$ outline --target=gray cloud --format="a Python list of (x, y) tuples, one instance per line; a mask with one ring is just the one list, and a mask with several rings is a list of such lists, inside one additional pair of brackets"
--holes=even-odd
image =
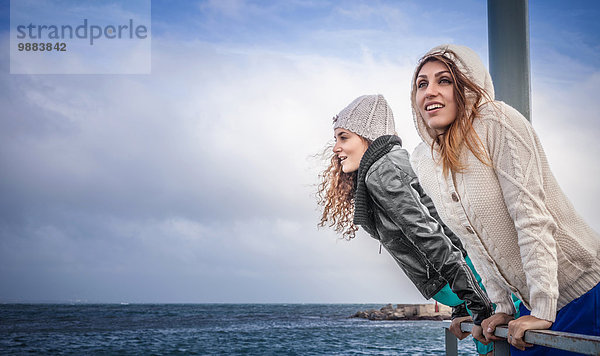
[[(359, 63), (324, 57), (290, 55), (282, 52), (220, 47), (199, 43), (191, 47), (154, 40), (153, 76), (4, 76), (0, 106), (7, 108), (9, 114), (1, 118), (0, 167), (4, 173), (0, 185), (2, 218), (0, 228), (0, 280), (6, 287), (0, 296), (3, 300), (174, 301), (365, 301), (371, 283), (391, 284), (389, 295), (398, 295), (407, 282), (387, 255), (377, 255), (377, 245), (368, 236), (350, 243), (337, 241), (332, 232), (316, 232), (318, 217), (312, 194), (320, 164), (310, 157), (321, 150), (332, 135), (330, 117), (365, 89), (394, 88), (394, 79), (385, 77), (391, 73), (406, 75), (409, 70), (389, 63), (379, 63), (367, 57)], [(386, 273), (376, 275), (366, 266), (385, 266)], [(377, 293), (366, 300), (386, 302), (385, 293)], [(361, 247), (370, 243), (371, 257), (365, 257)], [(420, 298), (416, 292), (406, 298)]]

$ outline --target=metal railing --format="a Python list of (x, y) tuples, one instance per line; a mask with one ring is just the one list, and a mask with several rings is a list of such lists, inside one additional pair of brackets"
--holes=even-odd
[[(544, 346), (589, 355), (600, 355), (600, 337), (587, 335), (545, 330), (530, 330), (525, 332), (524, 341), (531, 344)], [(445, 330), (446, 355), (450, 356), (454, 356), (458, 355), (458, 346), (457, 339), (449, 330), (451, 321), (443, 321), (443, 326)], [(510, 355), (510, 351), (509, 344), (504, 340), (495, 342), (495, 356), (505, 356)], [(498, 326), (495, 331), (496, 336), (504, 338), (508, 337), (508, 330), (507, 326)], [(461, 330), (467, 332), (471, 332), (474, 324), (464, 321), (461, 325)]]

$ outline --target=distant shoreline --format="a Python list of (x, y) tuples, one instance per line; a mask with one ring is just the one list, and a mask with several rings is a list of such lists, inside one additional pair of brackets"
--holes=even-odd
[(441, 304), (413, 304), (397, 304), (395, 309), (392, 304), (388, 304), (378, 310), (376, 309), (371, 309), (357, 312), (349, 318), (359, 318), (371, 320), (437, 320), (439, 321), (451, 319), (452, 308)]

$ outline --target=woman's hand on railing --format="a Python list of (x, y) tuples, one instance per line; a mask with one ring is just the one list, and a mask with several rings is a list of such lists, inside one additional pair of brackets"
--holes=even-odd
[(497, 325), (505, 325), (514, 320), (513, 315), (509, 315), (505, 313), (497, 313), (482, 321), (481, 326), (483, 330), (483, 335), (489, 344), (490, 341), (498, 341), (503, 339), (498, 337), (494, 335), (495, 330)]
[(534, 345), (526, 343), (523, 339), (526, 330), (543, 330), (548, 329), (552, 326), (552, 322), (529, 315), (525, 315), (515, 320), (508, 322), (508, 342), (520, 350), (524, 351), (526, 347), (530, 347)]
[(449, 328), (450, 332), (460, 340), (464, 339), (466, 337), (471, 333), (468, 332), (463, 332), (461, 329), (461, 323), (466, 321), (471, 322), (472, 320), (471, 316), (464, 316), (462, 317), (457, 317), (453, 319)]
[(473, 325), (472, 332), (471, 331), (473, 338), (474, 338), (479, 341), (485, 345), (489, 344), (490, 341), (488, 340), (483, 336), (482, 327), (478, 325)]

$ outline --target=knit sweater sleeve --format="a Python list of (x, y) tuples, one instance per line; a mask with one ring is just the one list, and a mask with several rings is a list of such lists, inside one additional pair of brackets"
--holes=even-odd
[(545, 161), (544, 153), (538, 138), (528, 121), (517, 111), (508, 105), (497, 102), (500, 107), (495, 110), (496, 115), (486, 120), (488, 151), (500, 185), (505, 203), (516, 228), (520, 253), (529, 293), (529, 299), (532, 316), (554, 322), (556, 315), (558, 292), (556, 243), (553, 236), (557, 226), (545, 203), (545, 193), (542, 169)]
[(501, 284), (497, 278), (489, 277), (495, 275), (492, 273), (484, 273), (487, 271), (481, 267), (480, 271), (480, 275), (482, 279), (482, 282), (486, 289), (486, 292), (495, 305), (495, 313), (504, 313), (509, 315), (513, 315), (517, 312), (511, 296), (511, 292), (507, 290), (505, 286)]

